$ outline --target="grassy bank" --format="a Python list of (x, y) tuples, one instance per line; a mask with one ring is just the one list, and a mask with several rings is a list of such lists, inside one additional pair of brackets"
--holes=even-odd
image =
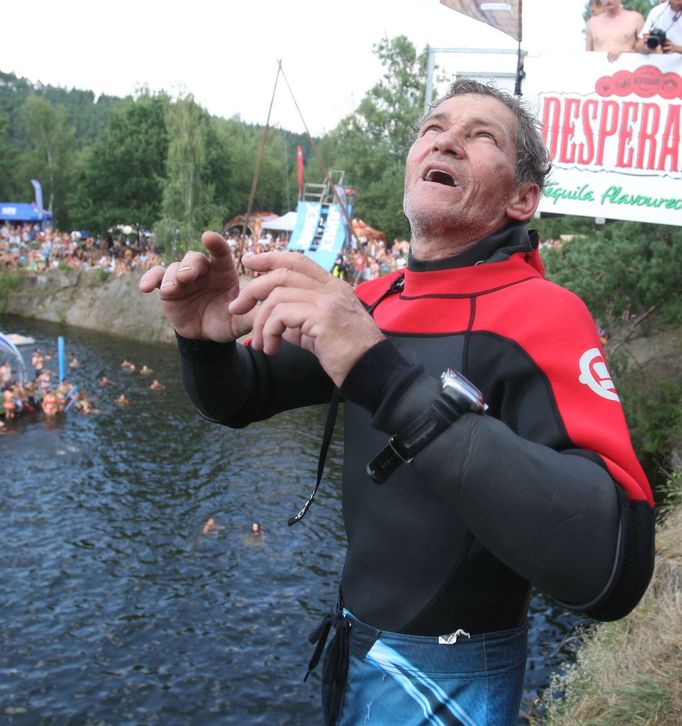
[(4, 312), (9, 298), (11, 294), (21, 288), (23, 284), (23, 278), (21, 273), (10, 271), (12, 270), (2, 270), (0, 273), (0, 313)]
[(669, 508), (657, 532), (656, 565), (652, 583), (639, 606), (625, 619), (599, 626), (587, 636), (574, 665), (569, 667), (565, 676), (556, 676), (540, 704), (547, 715), (535, 719), (535, 724), (568, 725), (618, 725), (622, 724), (677, 725), (682, 723), (682, 506), (680, 502), (681, 478), (679, 473), (674, 480), (675, 504)]

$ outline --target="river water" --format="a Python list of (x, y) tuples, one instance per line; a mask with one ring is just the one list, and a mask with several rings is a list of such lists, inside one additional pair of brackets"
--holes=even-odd
[[(36, 344), (22, 349), (28, 369), (35, 345), (54, 355), (50, 367), (57, 372), (57, 338), (60, 334), (81, 363), (69, 378), (96, 400), (101, 413), (84, 416), (70, 411), (49, 425), (40, 414), (22, 415), (0, 432), (0, 554), (0, 720), (9, 724), (319, 724), (318, 675), (302, 680), (311, 650), (306, 637), (333, 602), (345, 550), (340, 505), (341, 440), (334, 438), (322, 487), (306, 520), (290, 529), (285, 520), (301, 506), (313, 486), (326, 409), (316, 408), (287, 413), (237, 432), (206, 422), (195, 413), (180, 385), (175, 348), (146, 344), (12, 316), (0, 316), (0, 330), (34, 336)], [(532, 602), (530, 648), (524, 700), (525, 711), (554, 670), (573, 655), (576, 618), (536, 595)], [(149, 390), (150, 379), (121, 369), (123, 359), (150, 366), (165, 390)], [(124, 391), (131, 404), (121, 409), (114, 401)], [(260, 537), (250, 533), (254, 520), (263, 526)], [(115, 384), (101, 388), (97, 382), (104, 374)], [(215, 526), (205, 534), (204, 526), (211, 517)]]

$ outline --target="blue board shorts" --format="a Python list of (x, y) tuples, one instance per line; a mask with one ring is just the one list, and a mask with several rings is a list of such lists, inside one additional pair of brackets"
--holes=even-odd
[[(517, 724), (522, 692), (527, 651), (527, 624), (515, 629), (471, 636), (461, 630), (449, 636), (435, 637), (408, 635), (377, 630), (360, 621), (345, 609), (340, 613), (332, 613), (311, 636), (311, 642), (318, 642), (317, 659), (328, 634), (333, 628), (334, 636), (326, 651), (322, 676), (322, 701), (325, 723), (352, 726), (363, 724), (390, 726), (432, 725), (511, 726)], [(315, 654), (311, 662), (311, 669), (316, 665)]]

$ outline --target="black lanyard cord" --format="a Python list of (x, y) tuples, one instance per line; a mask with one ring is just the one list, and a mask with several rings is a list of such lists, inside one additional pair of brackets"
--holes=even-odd
[[(318, 458), (317, 477), (313, 492), (299, 511), (288, 519), (288, 525), (291, 526), (301, 520), (307, 513), (316, 495), (323, 475), (328, 449), (332, 439), (341, 396), (339, 389), (335, 387), (331, 397), (325, 425), (323, 437)], [(389, 288), (368, 308), (367, 312), (372, 316), (378, 304), (391, 295), (401, 292), (404, 286), (404, 273), (394, 279)]]

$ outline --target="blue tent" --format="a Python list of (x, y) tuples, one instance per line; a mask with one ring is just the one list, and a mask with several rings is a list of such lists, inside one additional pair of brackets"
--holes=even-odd
[(0, 221), (21, 222), (47, 222), (51, 221), (52, 217), (51, 213), (45, 210), (40, 210), (35, 203), (0, 202)]
[(9, 202), (0, 202), (0, 221), (21, 222), (29, 222), (52, 223), (52, 212), (48, 211), (43, 208), (43, 201), (42, 188), (40, 182), (33, 178), (31, 182), (34, 188), (35, 194), (35, 201), (31, 203)]

